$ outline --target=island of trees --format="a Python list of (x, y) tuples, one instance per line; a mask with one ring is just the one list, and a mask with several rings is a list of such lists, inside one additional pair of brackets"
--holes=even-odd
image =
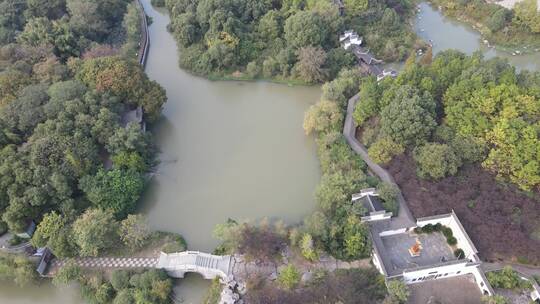
[(416, 42), (416, 37), (408, 23), (409, 18), (414, 15), (414, 5), (409, 1), (379, 0), (375, 1), (353, 0), (345, 0), (345, 9), (341, 16), (339, 7), (334, 1), (318, 0), (307, 0), (293, 1), (289, 0), (271, 1), (244, 0), (238, 1), (198, 0), (169, 0), (165, 2), (171, 16), (171, 23), (169, 27), (180, 47), (180, 66), (194, 73), (216, 79), (228, 78), (243, 79), (261, 78), (292, 82), (309, 83), (319, 83), (334, 79), (340, 70), (355, 65), (355, 57), (340, 46), (337, 38), (345, 29), (353, 29), (363, 36), (371, 51), (386, 61), (404, 60)]

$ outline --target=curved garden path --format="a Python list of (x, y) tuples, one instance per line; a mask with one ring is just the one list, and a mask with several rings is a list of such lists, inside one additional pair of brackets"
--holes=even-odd
[(391, 174), (372, 160), (369, 156), (366, 147), (356, 139), (356, 125), (353, 118), (353, 114), (355, 106), (359, 99), (359, 93), (349, 99), (347, 109), (344, 126), (343, 134), (351, 148), (362, 158), (369, 168), (372, 173), (379, 177), (382, 181), (394, 184), (398, 190), (397, 199), (399, 203), (399, 211), (397, 216), (393, 217), (389, 228), (395, 228), (412, 227), (416, 225), (416, 222), (410, 211), (401, 191), (395, 182)]

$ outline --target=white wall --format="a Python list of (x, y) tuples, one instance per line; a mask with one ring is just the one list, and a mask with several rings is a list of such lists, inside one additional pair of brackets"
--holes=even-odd
[(407, 228), (403, 228), (395, 230), (390, 230), (384, 231), (380, 233), (379, 232), (379, 236), (383, 237), (397, 234), (401, 234), (407, 232)]
[(429, 280), (440, 279), (458, 276), (467, 274), (471, 274), (474, 276), (476, 283), (483, 294), (484, 293), (491, 295), (490, 289), (487, 286), (488, 282), (484, 281), (484, 277), (480, 273), (480, 271), (476, 265), (471, 265), (467, 266), (467, 261), (462, 262), (464, 263), (448, 265), (415, 271), (409, 272), (403, 272), (403, 278), (405, 283), (408, 284), (420, 283)]
[(468, 261), (463, 261), (463, 263), (447, 265), (414, 271), (406, 272), (403, 273), (404, 281), (405, 283), (410, 284), (417, 283), (436, 278), (444, 278), (470, 273), (471, 270), (466, 265)]
[(372, 251), (372, 259), (373, 263), (377, 269), (382, 275), (386, 275), (383, 270), (381, 263), (378, 256), (375, 251)]
[(434, 225), (438, 223), (445, 226), (449, 227), (452, 231), (454, 236), (457, 240), (457, 247), (461, 248), (464, 251), (466, 260), (467, 258), (475, 262), (479, 262), (479, 258), (476, 254), (477, 252), (468, 240), (467, 236), (465, 235), (465, 231), (461, 229), (460, 224), (458, 224), (458, 220), (455, 214), (450, 214), (446, 217), (429, 220), (423, 221), (417, 221), (417, 225), (420, 227), (430, 224)]
[(383, 210), (384, 211), (375, 212), (371, 212), (370, 215), (362, 217), (361, 218), (362, 221), (375, 221), (379, 220), (390, 219), (392, 215), (392, 213), (390, 212), (386, 212)]

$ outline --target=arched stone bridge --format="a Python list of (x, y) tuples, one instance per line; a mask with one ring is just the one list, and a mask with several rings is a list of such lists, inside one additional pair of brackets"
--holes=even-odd
[(172, 277), (179, 278), (184, 278), (185, 273), (192, 272), (199, 273), (206, 279), (212, 279), (218, 277), (226, 279), (232, 271), (231, 270), (231, 255), (222, 256), (214, 255), (196, 251), (184, 251), (186, 252), (173, 253), (169, 254), (163, 253), (162, 252), (157, 263), (156, 268), (163, 269)]

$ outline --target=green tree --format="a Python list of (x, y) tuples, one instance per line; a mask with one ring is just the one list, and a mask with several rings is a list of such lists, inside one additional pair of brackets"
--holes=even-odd
[(80, 256), (97, 256), (102, 250), (110, 248), (116, 243), (118, 225), (112, 213), (98, 209), (88, 209), (73, 223), (73, 231), (75, 243), (80, 247)]
[(352, 260), (367, 256), (369, 256), (371, 248), (370, 243), (369, 231), (365, 224), (361, 223), (357, 216), (352, 215), (347, 218), (344, 230), (343, 241), (344, 239), (344, 252), (346, 260)]
[(507, 299), (503, 296), (499, 295), (494, 295), (492, 296), (482, 296), (482, 303), (489, 304), (506, 304), (508, 303)]
[(117, 218), (124, 218), (129, 213), (135, 209), (136, 203), (140, 196), (144, 185), (142, 176), (138, 172), (115, 169), (109, 171), (99, 170), (96, 175), (83, 177), (80, 181), (80, 189), (85, 193), (87, 197), (95, 206), (104, 210), (111, 210)]
[(146, 219), (144, 215), (138, 214), (135, 215), (131, 214), (120, 223), (120, 227), (119, 232), (121, 240), (128, 246), (133, 249), (140, 248), (145, 244), (151, 233), (151, 232)]
[(369, 6), (369, 1), (367, 0), (344, 0), (344, 5), (346, 9), (347, 13), (349, 13), (352, 15), (356, 15), (363, 12), (367, 10)]
[(74, 67), (77, 78), (90, 87), (94, 88), (99, 92), (107, 92), (119, 97), (128, 104), (133, 105), (139, 105), (143, 107), (146, 119), (152, 121), (158, 118), (163, 104), (166, 100), (166, 95), (164, 90), (157, 82), (149, 80), (147, 76), (138, 63), (119, 57), (101, 57), (88, 60), (84, 60), (81, 64)]
[(505, 27), (508, 21), (511, 14), (511, 12), (505, 8), (500, 8), (492, 14), (490, 18), (487, 23), (488, 28), (493, 32), (497, 32)]
[(133, 294), (132, 296), (133, 291), (128, 289), (124, 289), (119, 291), (113, 301), (113, 304), (129, 304), (134, 303)]
[(322, 236), (327, 232), (328, 222), (328, 221), (325, 216), (321, 211), (315, 211), (315, 212), (308, 216), (304, 219), (304, 226), (308, 233), (313, 236), (317, 238)]
[(301, 48), (297, 51), (298, 61), (295, 67), (297, 71), (301, 78), (309, 83), (317, 83), (322, 81), (326, 78), (327, 72), (324, 66), (327, 56), (325, 51), (319, 47), (306, 46)]
[(398, 211), (399, 206), (397, 201), (397, 197), (399, 193), (399, 190), (396, 185), (386, 182), (380, 182), (377, 187), (377, 192), (382, 201), (382, 204), (384, 209), (393, 213), (393, 215), (397, 215), (399, 210)]
[(394, 156), (402, 154), (406, 150), (403, 146), (395, 142), (390, 138), (385, 136), (378, 139), (369, 147), (368, 152), (369, 157), (375, 162), (381, 164), (385, 164), (391, 161)]
[(137, 152), (130, 152), (122, 151), (112, 157), (114, 167), (118, 169), (132, 171), (142, 173), (146, 172), (148, 166), (145, 161), (143, 157)]
[(307, 11), (299, 11), (288, 18), (285, 23), (284, 30), (284, 35), (287, 45), (297, 49), (308, 46), (314, 46), (321, 45), (327, 39), (328, 33), (323, 23), (324, 22), (319, 13)]
[(381, 96), (381, 90), (379, 85), (375, 77), (369, 77), (364, 80), (360, 86), (359, 99), (358, 103), (356, 105), (353, 117), (358, 125), (362, 126), (364, 122), (370, 118), (378, 113), (380, 109), (379, 100)]
[(390, 280), (387, 284), (387, 290), (391, 297), (399, 303), (407, 303), (410, 292), (408, 288), (403, 281), (399, 280)]
[(281, 16), (279, 12), (275, 10), (271, 10), (266, 13), (259, 21), (257, 30), (263, 41), (273, 42), (281, 36), (283, 30), (282, 27), (282, 20)]
[(278, 276), (278, 281), (279, 283), (282, 287), (290, 290), (293, 289), (299, 284), (300, 280), (300, 274), (296, 268), (293, 264), (288, 265), (282, 269)]
[(126, 44), (124, 47), (129, 53), (127, 54), (133, 55), (132, 52), (137, 52), (141, 35), (141, 25), (140, 15), (139, 11), (138, 4), (133, 2), (127, 6), (127, 11), (124, 17), (122, 24), (124, 29), (126, 33)]
[(463, 162), (472, 163), (476, 163), (480, 162), (484, 160), (486, 156), (486, 144), (480, 139), (475, 138), (471, 136), (457, 135), (450, 141), (450, 145), (455, 153)]
[(350, 200), (350, 196), (353, 192), (358, 190), (358, 185), (353, 177), (345, 176), (340, 173), (335, 173), (331, 174), (325, 174), (322, 176), (320, 184), (316, 187), (315, 195), (318, 202), (323, 211), (329, 211), (338, 206)]
[(22, 287), (27, 285), (36, 279), (36, 274), (35, 267), (34, 263), (23, 256), (1, 253), (0, 256), (0, 277), (5, 280), (10, 280), (14, 281), (17, 285)]
[(333, 130), (337, 130), (341, 129), (343, 119), (343, 115), (338, 106), (335, 102), (325, 100), (321, 100), (320, 102), (316, 104), (311, 106), (305, 115), (304, 120), (303, 127), (307, 135), (313, 132), (327, 132)]
[(50, 44), (53, 42), (52, 31), (52, 24), (50, 20), (44, 17), (30, 19), (26, 24), (24, 30), (17, 38), (18, 42), (32, 46), (38, 46)]
[(71, 263), (60, 268), (53, 278), (53, 284), (57, 286), (66, 285), (70, 284), (74, 282), (79, 282), (82, 278), (83, 276), (80, 267)]
[(349, 98), (358, 93), (358, 88), (360, 84), (360, 79), (362, 78), (359, 71), (354, 69), (352, 70), (344, 70), (340, 72), (337, 78), (323, 85), (323, 91), (322, 100), (329, 100), (337, 102), (341, 106), (345, 106)]
[(538, 11), (537, 1), (533, 0), (526, 0), (516, 3), (514, 8), (515, 16), (515, 21), (520, 24), (527, 26), (534, 33), (540, 33), (540, 14)]
[(33, 17), (46, 17), (49, 19), (56, 19), (61, 17), (66, 11), (65, 0), (26, 0), (27, 8), (25, 12), (24, 11), (25, 16), (29, 19)]
[(122, 290), (129, 288), (130, 272), (125, 270), (115, 270), (112, 272), (111, 279), (111, 284), (116, 291), (119, 292)]
[(420, 94), (417, 89), (409, 86), (400, 86), (397, 90), (393, 99), (388, 106), (383, 109), (381, 115), (381, 131), (386, 135), (393, 139), (396, 143), (407, 146), (412, 145), (419, 145), (427, 140), (436, 126), (435, 117), (435, 103), (429, 94)]
[(33, 246), (38, 247), (48, 247), (59, 258), (70, 256), (73, 254), (74, 248), (73, 248), (71, 228), (66, 218), (54, 211), (53, 212), (47, 213), (37, 227), (31, 241)]
[(121, 154), (123, 152), (131, 153), (132, 152), (136, 152), (140, 154), (143, 159), (148, 154), (149, 146), (149, 138), (140, 128), (139, 124), (133, 122), (129, 122), (126, 128), (117, 128), (114, 132), (108, 139), (106, 146), (107, 150), (111, 153), (115, 155)]
[(182, 47), (186, 48), (195, 43), (199, 37), (200, 33), (199, 25), (198, 25), (195, 14), (191, 12), (187, 12), (177, 16), (172, 20), (171, 25), (172, 30), (173, 28), (173, 33), (176, 40)]
[(171, 280), (163, 270), (150, 270), (138, 275), (131, 276), (130, 283), (135, 289), (133, 293), (134, 303), (151, 303), (162, 304), (169, 303), (173, 285)]
[(450, 175), (454, 175), (461, 165), (461, 160), (457, 157), (452, 149), (447, 144), (429, 143), (414, 150), (414, 157), (417, 167), (417, 174), (422, 178), (440, 179)]
[(301, 241), (300, 245), (302, 253), (303, 256), (307, 259), (311, 261), (316, 261), (318, 258), (318, 254), (315, 248), (314, 242), (312, 237), (309, 233), (305, 233), (302, 238)]
[(509, 266), (507, 266), (500, 271), (496, 271), (487, 273), (487, 278), (489, 282), (494, 288), (513, 289), (528, 289), (531, 287), (530, 282), (521, 279), (517, 273)]

